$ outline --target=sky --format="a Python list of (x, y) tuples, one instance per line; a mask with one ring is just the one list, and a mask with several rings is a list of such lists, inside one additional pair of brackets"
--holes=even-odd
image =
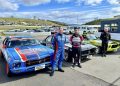
[(42, 19), (49, 20), (58, 21), (70, 24), (83, 24), (90, 21), (95, 19), (112, 18), (113, 16), (120, 15), (120, 0), (0, 0), (0, 17), (8, 17), (12, 16), (20, 18), (33, 18), (33, 16), (35, 16), (40, 19)]

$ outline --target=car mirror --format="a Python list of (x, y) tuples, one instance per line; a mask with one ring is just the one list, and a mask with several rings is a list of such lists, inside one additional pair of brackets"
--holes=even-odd
[(46, 41), (44, 40), (39, 42), (41, 43), (41, 44), (46, 46)]

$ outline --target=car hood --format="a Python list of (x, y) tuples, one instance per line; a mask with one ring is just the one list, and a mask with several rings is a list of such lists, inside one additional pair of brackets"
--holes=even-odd
[[(89, 44), (82, 44), (81, 47), (82, 51), (89, 50), (94, 48), (98, 48), (96, 46)], [(72, 45), (69, 43), (65, 44), (66, 47), (72, 48)]]
[[(102, 42), (101, 40), (92, 40), (95, 42), (99, 44), (103, 43)], [(109, 44), (114, 44), (119, 42), (111, 41), (110, 39)]]
[(45, 46), (41, 45), (36, 45), (38, 46), (27, 46), (21, 47), (11, 48), (7, 48), (7, 51), (10, 55), (11, 53), (12, 58), (16, 60), (20, 60), (24, 62), (24, 61), (31, 60), (35, 60), (44, 58), (53, 54), (54, 52), (55, 51)]

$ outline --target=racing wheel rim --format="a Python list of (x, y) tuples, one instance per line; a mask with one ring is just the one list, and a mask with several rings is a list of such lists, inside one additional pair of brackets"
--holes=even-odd
[(68, 59), (68, 53), (66, 51), (64, 57), (65, 61), (69, 60)]

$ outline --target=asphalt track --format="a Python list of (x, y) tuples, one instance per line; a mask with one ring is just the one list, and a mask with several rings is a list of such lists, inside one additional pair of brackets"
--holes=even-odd
[(54, 76), (52, 77), (49, 76), (50, 70), (48, 69), (41, 70), (36, 72), (32, 72), (16, 75), (12, 77), (7, 77), (5, 70), (5, 62), (3, 58), (0, 58), (0, 86), (115, 86), (111, 84), (106, 82), (103, 80), (97, 78), (90, 75), (85, 74), (78, 71), (74, 70), (71, 68), (71, 64), (69, 63), (64, 62), (64, 63), (63, 67), (65, 71), (64, 73), (59, 73), (61, 72), (56, 71)]
[[(66, 71), (63, 73), (59, 73), (61, 72), (56, 71), (54, 76), (52, 77), (49, 76), (50, 70), (51, 69), (46, 69), (34, 72), (32, 72), (16, 75), (12, 77), (7, 77), (5, 70), (5, 62), (3, 58), (1, 56), (0, 59), (0, 86), (116, 86), (101, 79), (88, 74), (86, 74), (82, 72), (75, 70), (71, 68), (71, 64), (69, 63), (64, 62), (63, 65), (63, 69)], [(87, 62), (88, 61), (90, 60), (88, 59), (86, 60), (84, 60), (83, 63)], [(119, 54), (120, 52), (119, 52), (115, 54), (119, 56), (120, 54)]]

